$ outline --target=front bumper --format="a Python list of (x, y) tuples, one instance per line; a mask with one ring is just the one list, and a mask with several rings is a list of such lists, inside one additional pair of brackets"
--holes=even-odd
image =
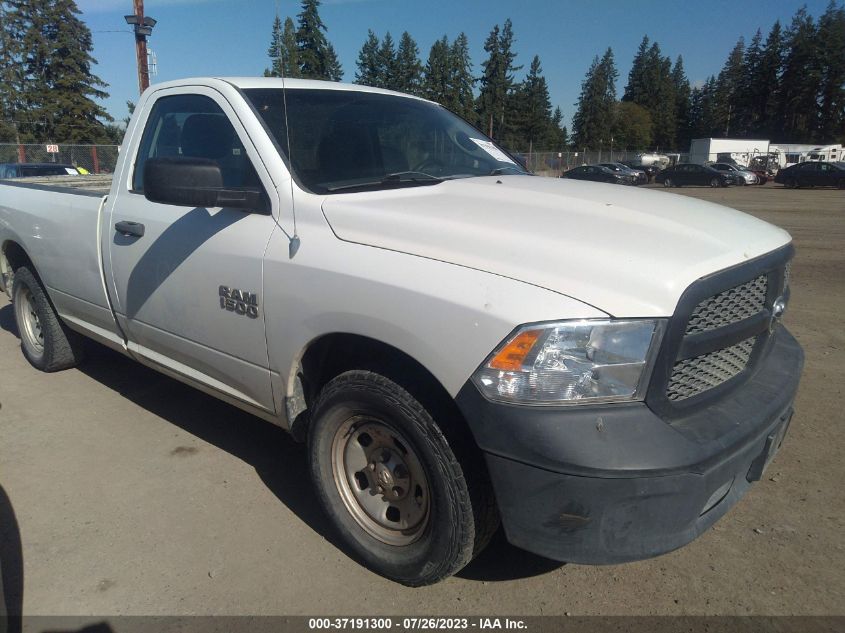
[[(529, 407), (495, 403), (484, 398), (470, 381), (456, 399), (486, 457), (508, 541), (520, 548), (560, 561), (593, 564), (611, 564), (647, 558), (676, 549), (694, 539), (728, 511), (762, 475), (762, 471), (780, 445), (792, 415), (792, 406), (803, 364), (803, 351), (786, 329), (779, 326), (754, 374), (743, 384), (708, 407), (665, 421), (643, 403), (595, 406)], [(715, 426), (725, 431), (717, 435), (708, 431)]]

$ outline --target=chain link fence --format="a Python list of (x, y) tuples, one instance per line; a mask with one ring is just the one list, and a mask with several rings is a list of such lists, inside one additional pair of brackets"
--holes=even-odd
[(93, 174), (104, 174), (113, 173), (117, 162), (119, 146), (115, 145), (28, 144), (0, 143), (0, 163), (46, 163), (69, 164), (83, 168)]
[[(114, 145), (28, 144), (0, 143), (0, 163), (51, 163), (70, 164), (83, 168), (91, 173), (109, 174), (113, 173), (117, 161), (119, 146)], [(635, 161), (643, 154), (653, 153), (646, 150), (623, 150), (606, 148), (602, 150), (587, 149), (517, 153), (518, 157), (524, 160), (529, 170), (539, 175), (557, 177), (564, 172), (581, 165), (612, 162)], [(687, 154), (665, 153), (670, 163), (683, 162), (687, 159)]]
[[(604, 163), (632, 161), (637, 162), (643, 154), (652, 155), (656, 152), (645, 150), (623, 150), (606, 148), (602, 150), (583, 149), (577, 150), (573, 149), (558, 151), (549, 151), (526, 153), (517, 153), (518, 157), (524, 160), (529, 170), (538, 175), (555, 177), (577, 166)], [(670, 165), (688, 160), (688, 154), (670, 153), (659, 152), (658, 154), (667, 158)]]

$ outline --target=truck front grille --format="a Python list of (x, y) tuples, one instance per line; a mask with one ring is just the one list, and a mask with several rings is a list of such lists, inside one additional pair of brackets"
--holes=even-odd
[(754, 279), (711, 297), (699, 303), (693, 311), (688, 322), (685, 335), (713, 330), (723, 326), (732, 324), (755, 315), (764, 310), (767, 291), (767, 275), (760, 275)]
[(756, 339), (752, 337), (735, 345), (699, 356), (683, 360), (675, 364), (666, 389), (666, 397), (671, 401), (677, 401), (692, 397), (714, 388), (736, 376), (748, 366)]
[(668, 419), (674, 418), (691, 407), (708, 403), (707, 394), (715, 389), (722, 393), (728, 388), (740, 384), (741, 376), (751, 375), (758, 360), (763, 357), (770, 333), (771, 308), (778, 296), (788, 300), (788, 264), (794, 249), (790, 245), (756, 259), (698, 280), (684, 292), (671, 319), (646, 400), (653, 409)]

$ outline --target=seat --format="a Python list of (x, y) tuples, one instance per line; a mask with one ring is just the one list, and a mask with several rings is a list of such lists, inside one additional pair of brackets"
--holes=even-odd
[(343, 126), (335, 126), (332, 131), (321, 139), (318, 149), (318, 160), (326, 181), (330, 182), (372, 177), (381, 174), (381, 162), (376, 155), (374, 147), (367, 130), (350, 124)]

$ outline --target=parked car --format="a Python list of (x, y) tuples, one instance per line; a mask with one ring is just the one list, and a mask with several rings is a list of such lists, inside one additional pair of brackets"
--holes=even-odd
[(570, 170), (561, 175), (561, 178), (618, 184), (633, 185), (635, 181), (634, 175), (628, 173), (616, 172), (603, 166), (597, 165), (584, 165)]
[[(36, 369), (52, 373), (83, 361), (83, 335), (276, 425), (306, 443), (307, 467), (283, 484), (320, 503), (341, 544), (377, 573), (410, 586), (428, 585), (462, 569), (489, 541), (501, 522), (510, 543), (548, 558), (584, 564), (618, 564), (673, 551), (709, 530), (761, 478), (787, 433), (803, 362), (802, 347), (780, 322), (790, 297), (787, 268), (794, 251), (789, 233), (754, 217), (708, 202), (646, 190), (530, 176), (492, 140), (438, 104), (386, 90), (332, 82), (256, 77), (160, 82), (145, 90), (132, 116), (107, 197), (84, 189), (91, 177), (75, 177), (83, 188), (7, 180), (0, 183), (0, 289), (9, 293), (25, 359)], [(162, 511), (154, 499), (143, 498), (146, 513)]]
[(789, 188), (826, 186), (830, 186), (845, 189), (845, 162), (825, 162), (807, 161), (780, 170), (773, 181)]
[(635, 169), (621, 163), (603, 163), (598, 165), (607, 168), (614, 172), (633, 176), (634, 180), (634, 184), (646, 184), (649, 180), (644, 170)]
[(689, 185), (698, 185), (716, 187), (725, 187), (736, 183), (736, 177), (731, 173), (718, 171), (707, 166), (697, 164), (683, 163), (668, 168), (660, 172), (655, 178), (655, 182), (661, 183), (666, 187), (679, 187)]
[(627, 160), (620, 163), (633, 169), (643, 171), (646, 175), (649, 182), (653, 182), (656, 175), (661, 171), (662, 167), (660, 163), (643, 164), (638, 161), (640, 160)]
[(69, 164), (47, 163), (0, 163), (0, 179), (8, 179), (26, 177), (65, 175), (79, 175), (77, 168)]
[(743, 185), (754, 185), (758, 184), (759, 180), (758, 176), (752, 171), (738, 166), (734, 164), (724, 162), (709, 164), (708, 166), (718, 171), (725, 173), (729, 173), (734, 176), (736, 184)]

